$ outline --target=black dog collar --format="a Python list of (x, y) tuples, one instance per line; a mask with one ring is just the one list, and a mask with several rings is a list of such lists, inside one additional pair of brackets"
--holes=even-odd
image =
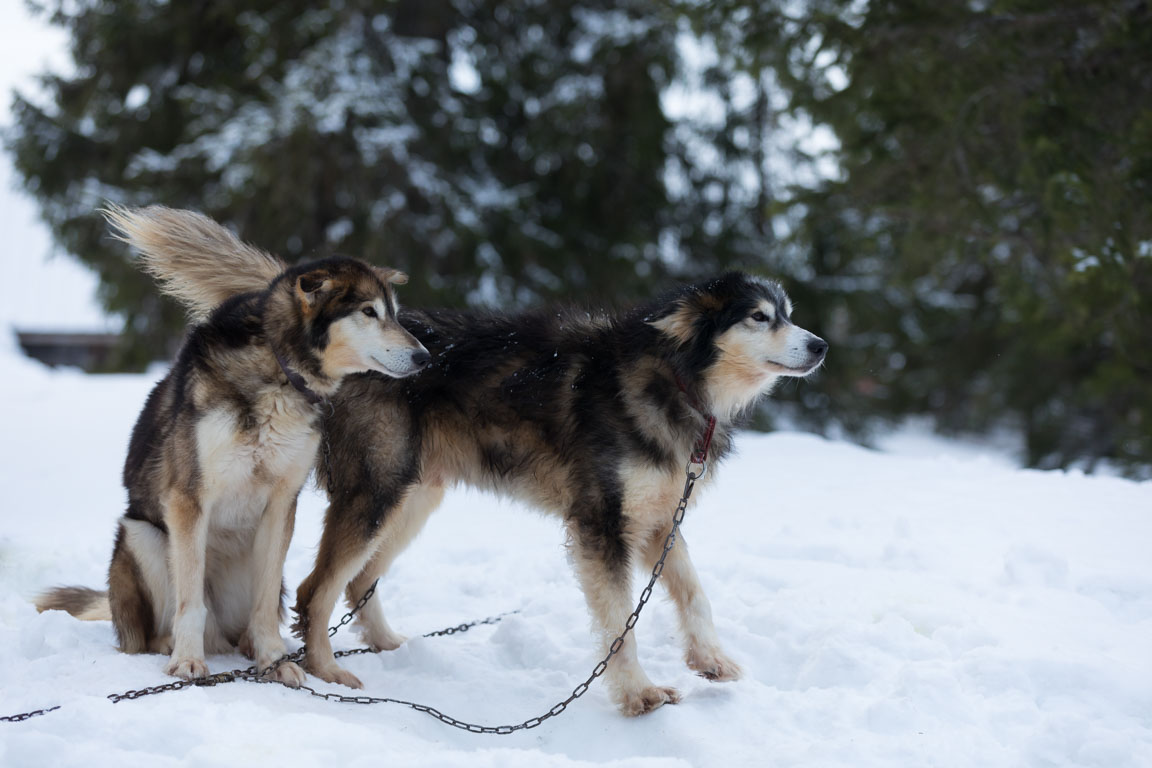
[(323, 402), (324, 398), (309, 387), (300, 373), (290, 368), (287, 362), (279, 352), (273, 351), (279, 365), (285, 375), (294, 388), (301, 393), (310, 404), (315, 405)]

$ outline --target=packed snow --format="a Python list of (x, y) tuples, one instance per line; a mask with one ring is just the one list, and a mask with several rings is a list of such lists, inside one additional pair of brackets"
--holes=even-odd
[[(741, 682), (713, 685), (684, 667), (671, 604), (651, 602), (637, 625), (642, 663), (654, 681), (679, 687), (684, 701), (635, 720), (619, 716), (600, 683), (559, 717), (513, 736), (474, 736), (402, 707), (329, 703), (279, 686), (242, 683), (189, 689), (113, 705), (106, 694), (167, 682), (161, 657), (120, 655), (109, 623), (80, 621), (60, 612), (37, 614), (29, 600), (39, 589), (56, 584), (102, 585), (124, 494), (118, 479), (129, 431), (148, 391), (160, 374), (95, 376), (45, 370), (0, 348), (0, 484), (4, 495), (0, 545), (0, 716), (57, 705), (61, 709), (21, 723), (0, 723), (0, 766), (332, 765), (527, 766), (963, 766), (1152, 766), (1152, 483), (1017, 468), (1004, 458), (920, 436), (914, 453), (883, 453), (800, 433), (747, 434), (687, 515), (684, 530), (728, 651), (746, 670)], [(585, 678), (598, 659), (583, 598), (568, 566), (558, 521), (494, 497), (458, 489), (399, 560), (379, 591), (391, 625), (415, 638), (393, 652), (343, 659), (372, 695), (414, 699), (457, 717), (500, 726), (542, 714)], [(290, 589), (309, 571), (325, 501), (311, 487), (304, 493), (285, 575)], [(511, 610), (521, 611), (498, 624), (451, 637), (422, 639), (423, 632)], [(213, 672), (247, 665), (239, 655), (208, 657)], [(361, 644), (347, 629), (334, 638), (337, 649)], [(349, 691), (311, 679), (318, 691)]]

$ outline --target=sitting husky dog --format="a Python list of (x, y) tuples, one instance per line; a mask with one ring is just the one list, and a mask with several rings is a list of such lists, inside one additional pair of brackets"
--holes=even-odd
[[(749, 409), (783, 377), (806, 377), (825, 361), (827, 342), (792, 323), (792, 305), (778, 282), (732, 272), (674, 292), (646, 306), (615, 315), (546, 311), (518, 314), (445, 310), (404, 310), (398, 320), (433, 354), (433, 363), (418, 376), (400, 382), (377, 376), (355, 376), (339, 391), (324, 428), (331, 455), (317, 467), (330, 501), (314, 569), (297, 591), (297, 631), (306, 640), (308, 671), (327, 681), (360, 687), (360, 680), (336, 663), (325, 626), (341, 593), (354, 605), (420, 530), (449, 487), (461, 483), (513, 496), (559, 516), (567, 530), (571, 556), (604, 651), (622, 630), (633, 606), (632, 569), (650, 570), (661, 553), (685, 479), (685, 465), (709, 425), (714, 426), (709, 463), (714, 465), (730, 451), (734, 432)], [(721, 648), (707, 601), (682, 537), (667, 557), (662, 578), (680, 617), (687, 666), (711, 681), (736, 680), (742, 670)], [(652, 683), (639, 664), (634, 634), (630, 634), (607, 668), (606, 677), (620, 711), (635, 716), (680, 699), (677, 690)], [(387, 624), (378, 600), (371, 600), (358, 615), (364, 639), (377, 649), (394, 649), (405, 640)], [(247, 290), (256, 271), (238, 266), (223, 279), (236, 292)]]
[[(203, 322), (192, 328), (170, 372), (152, 391), (133, 431), (123, 476), (130, 502), (120, 522), (110, 567), (107, 593), (81, 588), (56, 588), (37, 600), (39, 610), (62, 609), (85, 619), (112, 619), (122, 651), (172, 653), (165, 671), (184, 680), (208, 675), (205, 654), (239, 649), (264, 669), (285, 652), (280, 631), (283, 565), (294, 524), (296, 499), (318, 454), (320, 405), (349, 373), (375, 371), (397, 378), (416, 373), (430, 361), (429, 352), (397, 322), (398, 307), (391, 285), (407, 282), (403, 273), (347, 259), (330, 259), (288, 269), (277, 258), (244, 244), (212, 220), (191, 212), (152, 207), (141, 210), (114, 208), (104, 212), (120, 238), (141, 252), (145, 268), (160, 278), (166, 291), (192, 305)], [(282, 682), (299, 686), (305, 677), (298, 665), (284, 662), (273, 674)], [(251, 292), (236, 295), (227, 276), (240, 265), (249, 276)]]

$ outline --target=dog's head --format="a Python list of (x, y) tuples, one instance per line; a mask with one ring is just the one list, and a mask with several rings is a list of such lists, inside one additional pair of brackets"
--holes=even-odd
[(285, 276), (285, 285), (303, 333), (295, 346), (299, 352), (319, 362), (319, 371), (329, 379), (337, 380), (350, 373), (374, 371), (399, 379), (416, 373), (428, 364), (430, 355), (423, 345), (399, 324), (397, 314), (399, 309), (393, 286), (406, 283), (407, 275), (394, 269), (374, 267), (352, 259), (330, 259), (290, 270)]
[(739, 273), (730, 273), (718, 279), (689, 287), (670, 300), (650, 322), (670, 341), (675, 351), (679, 368), (693, 380), (701, 398), (722, 418), (731, 418), (769, 392), (780, 376), (804, 377), (815, 371), (824, 361), (829, 346), (824, 340), (792, 323), (792, 305), (782, 287), (776, 282)]

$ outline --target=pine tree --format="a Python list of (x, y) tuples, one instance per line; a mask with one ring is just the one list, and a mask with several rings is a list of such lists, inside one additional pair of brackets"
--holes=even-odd
[(129, 364), (142, 365), (176, 338), (183, 321), (108, 237), (96, 211), (106, 200), (135, 206), (156, 203), (198, 209), (234, 228), (241, 236), (292, 260), (340, 253), (395, 265), (413, 275), (403, 299), (414, 304), (527, 303), (560, 297), (607, 303), (641, 293), (677, 270), (716, 268), (727, 258), (720, 252), (699, 253), (693, 261), (670, 259), (660, 243), (687, 223), (665, 192), (664, 170), (675, 147), (659, 96), (675, 72), (675, 18), (643, 3), (561, 2), (528, 5), (490, 0), (258, 2), (207, 5), (138, 0), (58, 2), (52, 18), (72, 31), (76, 75), (46, 77), (52, 98), (43, 108), (18, 97), (9, 149), (61, 245), (100, 273), (107, 307), (127, 317)]
[[(878, 420), (929, 413), (943, 430), (976, 430), (1016, 422), (1027, 434), (1029, 463), (1051, 467), (1108, 458), (1140, 471), (1152, 458), (1152, 90), (1152, 11), (1145, 0), (994, 0), (960, 3), (896, 0), (589, 2), (510, 3), (505, 0), (294, 0), (199, 6), (155, 0), (56, 0), (54, 18), (72, 31), (77, 74), (47, 77), (51, 97), (42, 108), (18, 98), (8, 147), (62, 245), (101, 273), (107, 306), (128, 316), (129, 362), (140, 365), (177, 337), (182, 320), (107, 236), (95, 210), (105, 201), (198, 208), (291, 260), (340, 253), (395, 265), (413, 274), (403, 298), (413, 304), (527, 304), (565, 297), (605, 304), (653, 292), (653, 286), (734, 266), (783, 278), (805, 322), (832, 342), (832, 353), (815, 386), (789, 387), (799, 421), (819, 430), (836, 423), (861, 436)], [(680, 113), (675, 98), (689, 80), (709, 107), (699, 113)], [(835, 137), (830, 149), (814, 150), (800, 139), (808, 124)]]
[(826, 249), (837, 264), (836, 279), (854, 278), (869, 289), (841, 299), (851, 327), (871, 330), (869, 378), (882, 391), (888, 412), (931, 412), (945, 429), (979, 429), (1013, 416), (1026, 430), (1030, 463), (1051, 467), (1105, 456), (1126, 463), (1152, 461), (1152, 352), (1152, 172), (1152, 9), (1144, 2), (1003, 2), (959, 4), (875, 0), (855, 19), (848, 4), (824, 3), (810, 11), (805, 31), (816, 54), (791, 67), (796, 105), (837, 131), (843, 176), (805, 196), (804, 237)]

